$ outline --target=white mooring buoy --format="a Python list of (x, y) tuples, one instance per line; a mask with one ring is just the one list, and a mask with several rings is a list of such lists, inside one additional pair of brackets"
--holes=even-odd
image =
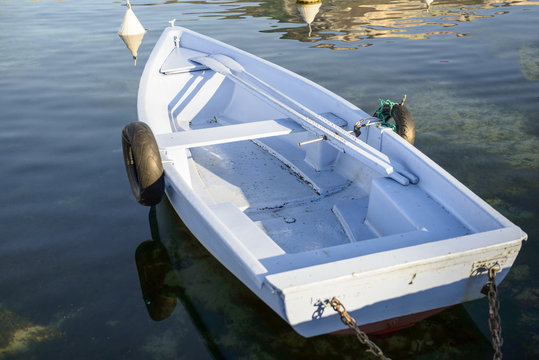
[(430, 8), (430, 4), (434, 1), (432, 0), (422, 0), (422, 1), (426, 6), (427, 10), (431, 9)]
[(319, 11), (322, 4), (322, 0), (296, 0), (296, 4), (300, 15), (307, 24), (309, 28), (309, 38), (312, 33), (311, 25)]
[(134, 60), (134, 64), (136, 67), (137, 52), (139, 47), (146, 32), (146, 31), (136, 16), (131, 8), (131, 5), (129, 0), (126, 3), (127, 9), (124, 16), (123, 21), (118, 32), (118, 34), (122, 39), (129, 50), (130, 50)]

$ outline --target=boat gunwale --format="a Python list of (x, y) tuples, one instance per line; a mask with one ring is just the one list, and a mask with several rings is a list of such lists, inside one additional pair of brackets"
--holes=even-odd
[[(286, 294), (303, 291), (314, 286), (322, 286), (337, 281), (346, 281), (350, 279), (367, 277), (374, 274), (393, 272), (406, 268), (411, 268), (429, 263), (449, 261), (460, 258), (464, 255), (479, 254), (488, 250), (498, 249), (502, 250), (519, 247), (526, 236), (517, 226), (494, 230), (481, 234), (487, 239), (482, 241), (484, 246), (471, 246), (472, 241), (466, 241), (478, 235), (472, 234), (443, 240), (429, 241), (407, 247), (371, 253), (360, 256), (352, 256), (336, 260), (329, 259), (324, 263), (304, 266), (280, 272), (266, 274), (266, 283)], [(458, 241), (466, 245), (452, 251), (447, 251), (448, 242)], [(355, 244), (361, 244), (361, 242), (333, 246), (344, 252)], [(502, 238), (497, 242), (493, 243), (488, 237), (497, 233)], [(339, 274), (329, 276), (331, 267), (339, 268)], [(312, 253), (331, 250), (331, 248), (307, 251)], [(310, 280), (315, 272), (320, 275), (315, 282)], [(295, 283), (290, 282), (284, 285), (285, 282), (295, 277)], [(431, 256), (427, 257), (422, 256), (426, 250)], [(391, 263), (388, 258), (400, 260)], [(512, 262), (507, 266), (501, 270), (511, 268)], [(281, 255), (284, 257), (294, 254)], [(510, 237), (514, 240), (506, 240)], [(518, 250), (514, 252), (516, 257)], [(469, 265), (471, 271), (473, 266)]]

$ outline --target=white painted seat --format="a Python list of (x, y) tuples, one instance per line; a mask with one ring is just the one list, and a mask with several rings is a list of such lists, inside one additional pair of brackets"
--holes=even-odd
[(366, 216), (368, 207), (368, 197), (362, 197), (362, 198), (351, 200), (341, 200), (334, 204), (332, 211), (342, 226), (350, 242), (355, 242), (370, 239), (377, 237), (370, 227), (365, 224), (364, 220)]
[(156, 139), (161, 149), (172, 150), (182, 148), (191, 148), (239, 141), (290, 134), (290, 133), (304, 130), (299, 124), (289, 119), (280, 119), (276, 120), (271, 120), (252, 122), (199, 129), (156, 135)]
[(285, 251), (278, 245), (246, 215), (231, 203), (221, 203), (210, 207), (214, 213), (229, 229), (244, 246), (253, 254), (256, 259), (262, 259), (285, 254)]
[(385, 236), (417, 230), (424, 230), (441, 234), (447, 237), (455, 237), (471, 233), (462, 223), (420, 188), (416, 186), (401, 187), (395, 182), (385, 178), (378, 178), (373, 180), (365, 223), (379, 236)]

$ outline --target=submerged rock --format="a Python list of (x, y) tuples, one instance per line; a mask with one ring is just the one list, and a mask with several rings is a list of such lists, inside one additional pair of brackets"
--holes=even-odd
[(60, 332), (53, 328), (34, 324), (23, 318), (4, 308), (0, 304), (0, 323), (2, 325), (0, 329), (0, 356), (5, 355), (23, 352), (27, 351), (32, 344), (52, 339), (60, 336)]
[(519, 55), (521, 70), (526, 79), (532, 81), (539, 81), (539, 41), (530, 41), (523, 44), (519, 51)]
[(510, 271), (508, 278), (511, 282), (512, 281), (520, 282), (528, 280), (531, 274), (530, 266), (525, 264), (522, 265), (514, 266), (513, 266)]

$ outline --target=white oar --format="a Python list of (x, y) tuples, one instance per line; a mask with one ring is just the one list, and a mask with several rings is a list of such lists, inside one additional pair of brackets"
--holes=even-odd
[[(349, 141), (357, 145), (363, 150), (369, 152), (374, 156), (378, 158), (393, 168), (396, 172), (405, 177), (413, 184), (419, 183), (419, 178), (405, 169), (400, 163), (392, 160), (386, 155), (353, 136), (353, 131), (347, 131), (338, 126), (331, 121), (301, 104), (245, 70), (242, 66), (230, 57), (221, 54), (211, 55), (223, 64), (227, 66), (233, 71), (239, 73), (236, 75), (244, 75), (246, 76), (270, 93), (279, 96), (284, 103), (295, 107), (295, 110), (305, 116), (305, 120), (317, 125), (318, 123), (311, 120), (315, 119), (324, 124), (328, 127), (330, 131), (328, 135), (332, 135), (331, 131), (343, 137), (345, 141)], [(320, 139), (327, 140), (325, 135)], [(403, 102), (407, 96), (405, 95)], [(345, 150), (338, 148), (342, 151)], [(407, 185), (407, 183), (402, 185)]]
[[(403, 185), (408, 185), (409, 179), (395, 171), (393, 166), (389, 163), (386, 155), (350, 135), (344, 130), (327, 119), (302, 105), (249, 73), (236, 61), (224, 55), (217, 54), (193, 58), (190, 59), (226, 76), (233, 81), (243, 86), (248, 90), (277, 109), (290, 115), (304, 127), (318, 136), (322, 136), (335, 147), (341, 151), (348, 153), (355, 158), (385, 176), (393, 179)], [(412, 182), (418, 179), (412, 175)], [(246, 76), (249, 80), (242, 78)]]

